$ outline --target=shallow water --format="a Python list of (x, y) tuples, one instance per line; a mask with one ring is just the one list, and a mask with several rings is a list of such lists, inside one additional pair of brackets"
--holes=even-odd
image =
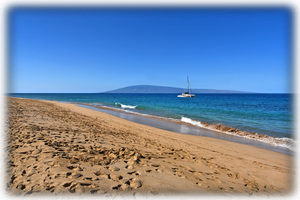
[(224, 125), (245, 131), (258, 133), (284, 140), (288, 137), (291, 141), (294, 136), (292, 110), (292, 94), (196, 94), (196, 98), (178, 98), (176, 94), (111, 94), (101, 93), (99, 94), (10, 94), (10, 96), (35, 99), (52, 100), (76, 103), (83, 103), (95, 106), (105, 106), (119, 109), (129, 113), (139, 113), (141, 114), (155, 116), (181, 121), (195, 125), (201, 126), (201, 122), (206, 122), (214, 124), (220, 123)]
[(78, 106), (98, 111), (107, 113), (115, 116), (121, 118), (141, 124), (150, 126), (169, 131), (185, 134), (191, 135), (195, 135), (209, 137), (226, 140), (228, 141), (237, 142), (242, 144), (246, 144), (266, 149), (273, 151), (290, 155), (294, 155), (293, 151), (287, 148), (276, 146), (258, 141), (254, 140), (250, 140), (244, 137), (240, 137), (232, 135), (229, 135), (209, 130), (199, 127), (195, 127), (195, 126), (183, 123), (179, 123), (175, 121), (168, 120), (164, 120), (157, 118), (138, 115), (131, 113), (122, 112), (114, 110), (85, 105), (78, 105)]

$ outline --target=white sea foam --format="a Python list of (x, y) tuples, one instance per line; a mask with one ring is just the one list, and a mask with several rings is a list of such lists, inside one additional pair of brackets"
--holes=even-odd
[(147, 117), (149, 117), (161, 119), (177, 122), (179, 122), (181, 121), (177, 119), (164, 117), (153, 115), (137, 112), (129, 110), (125, 110), (120, 108), (117, 108), (109, 106), (99, 105), (99, 107), (111, 109), (118, 111), (119, 111), (132, 114), (139, 115)]
[(278, 138), (272, 137), (268, 137), (266, 138), (259, 138), (256, 140), (263, 142), (271, 144), (275, 146), (278, 146), (282, 147), (287, 148), (294, 151), (295, 145), (295, 140), (290, 138)]
[[(201, 121), (192, 120), (192, 119), (185, 117), (181, 117), (181, 120), (178, 120), (173, 118), (169, 118), (140, 113), (128, 110), (120, 109), (101, 105), (100, 107), (113, 109), (125, 112), (139, 115), (148, 117), (161, 118), (159, 119), (169, 120), (173, 121), (178, 122), (180, 121), (186, 123), (196, 126), (214, 131), (219, 132), (230, 135), (232, 135), (258, 141), (274, 145), (274, 146), (278, 146), (282, 147), (287, 148), (293, 151), (295, 150), (295, 140), (291, 138), (278, 138), (270, 136), (264, 135), (267, 137), (259, 137), (259, 134), (253, 134), (255, 135), (250, 134), (240, 135), (234, 132), (229, 132), (216, 129), (202, 124)], [(116, 105), (119, 104), (121, 108), (125, 108), (121, 106), (129, 106), (118, 103), (115, 103)], [(133, 109), (137, 106), (132, 106), (128, 105)]]
[(252, 135), (248, 134), (244, 135), (240, 135), (234, 132), (221, 131), (221, 130), (216, 129), (208, 127), (204, 127), (204, 128), (219, 132), (224, 133), (230, 135), (232, 135), (249, 139), (258, 141), (276, 146), (278, 146), (290, 149), (290, 150), (294, 151), (295, 146), (295, 142), (293, 139), (289, 138), (278, 138), (270, 136), (265, 135), (265, 137), (261, 138), (256, 135)]
[(125, 105), (118, 102), (116, 102), (115, 105), (120, 105), (122, 109), (123, 108), (134, 109), (138, 106)]
[(250, 134), (240, 135), (234, 132), (229, 132), (220, 130), (207, 126), (202, 125), (200, 121), (196, 121), (186, 117), (182, 117), (181, 120), (183, 122), (190, 124), (207, 129), (223, 133), (230, 135), (238, 136), (239, 137), (243, 137), (249, 139), (255, 140), (266, 143), (271, 144), (275, 146), (279, 146), (282, 147), (287, 148), (294, 151), (295, 145), (295, 140), (291, 138), (278, 138), (270, 136), (265, 135), (265, 137), (259, 137), (259, 134), (253, 134), (255, 135)]
[(183, 122), (191, 124), (196, 126), (203, 127), (200, 121), (196, 121), (186, 117), (182, 117), (181, 120)]

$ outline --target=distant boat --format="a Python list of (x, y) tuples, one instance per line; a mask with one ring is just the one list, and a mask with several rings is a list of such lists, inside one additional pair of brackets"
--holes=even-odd
[(191, 88), (190, 90), (189, 79), (187, 75), (187, 81), (188, 85), (187, 90), (189, 91), (182, 93), (183, 94), (176, 96), (179, 97), (186, 97), (190, 98), (191, 97), (195, 97), (195, 95), (194, 94), (190, 94), (190, 92)]

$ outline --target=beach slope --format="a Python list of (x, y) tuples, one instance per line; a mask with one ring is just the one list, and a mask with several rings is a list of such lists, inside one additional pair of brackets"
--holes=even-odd
[(14, 98), (9, 97), (8, 101), (7, 150), (8, 173), (7, 177), (8, 189), (11, 193), (18, 194), (65, 193), (86, 193), (93, 194), (116, 193), (141, 193), (149, 195), (163, 193), (167, 194), (188, 193), (206, 194), (215, 193), (235, 193), (256, 195), (282, 195), (291, 191), (293, 179), (293, 157), (291, 156), (247, 145), (206, 137), (179, 134), (139, 124), (115, 117), (110, 115), (71, 104), (37, 100)]

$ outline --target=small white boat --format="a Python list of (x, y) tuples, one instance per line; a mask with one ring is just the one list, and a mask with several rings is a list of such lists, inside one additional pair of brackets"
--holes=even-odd
[(187, 79), (188, 87), (187, 86), (188, 91), (183, 93), (182, 94), (177, 96), (178, 97), (186, 97), (191, 98), (189, 97), (194, 97), (197, 95), (191, 94), (190, 93), (191, 88), (190, 90), (189, 79), (187, 75)]
[(195, 97), (195, 95), (194, 94), (190, 94), (186, 92), (184, 93), (180, 94), (182, 95), (177, 95), (177, 97)]

